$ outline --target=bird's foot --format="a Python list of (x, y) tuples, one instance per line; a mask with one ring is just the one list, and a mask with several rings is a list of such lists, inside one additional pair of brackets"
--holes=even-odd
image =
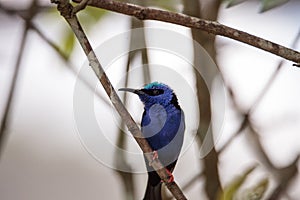
[(167, 169), (166, 168), (167, 175), (168, 173), (169, 178), (167, 182), (168, 183), (174, 182), (174, 178), (172, 173)]
[(167, 169), (166, 170), (166, 171), (168, 175), (168, 180), (166, 181), (161, 180), (161, 182), (170, 183), (174, 182), (174, 177), (172, 173)]
[(149, 162), (149, 166), (152, 166), (153, 162), (157, 159), (158, 159), (158, 152), (157, 151), (153, 151), (152, 154), (152, 161)]

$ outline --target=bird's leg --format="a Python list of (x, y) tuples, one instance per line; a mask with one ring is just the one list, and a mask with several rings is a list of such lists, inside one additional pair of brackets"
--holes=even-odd
[(169, 176), (168, 183), (170, 183), (174, 181), (174, 177), (172, 173), (167, 169), (166, 170)]
[[(167, 183), (170, 183), (174, 181), (174, 178), (172, 172), (170, 172), (166, 167), (166, 171), (168, 175), (168, 178)], [(152, 164), (157, 158), (158, 160), (158, 153), (157, 151), (153, 151), (152, 154), (152, 161), (149, 162), (149, 166), (152, 166)], [(162, 179), (161, 182), (164, 182)]]
[[(167, 169), (166, 168), (167, 175), (168, 173), (168, 176), (169, 180), (168, 178), (167, 183), (175, 182), (174, 181), (174, 177), (172, 173)], [(163, 182), (163, 181), (162, 180), (162, 182)]]
[(152, 154), (152, 161), (149, 162), (149, 166), (152, 166), (152, 164), (157, 158), (158, 160), (158, 155), (157, 151), (153, 151)]
[(156, 151), (154, 151), (152, 152), (153, 160), (158, 159), (158, 152)]

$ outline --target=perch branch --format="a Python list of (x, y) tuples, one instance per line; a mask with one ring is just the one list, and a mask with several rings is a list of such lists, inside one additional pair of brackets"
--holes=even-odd
[[(300, 53), (294, 50), (253, 35), (247, 33), (218, 23), (218, 22), (206, 20), (190, 16), (184, 14), (171, 12), (153, 8), (149, 8), (140, 6), (133, 4), (110, 0), (90, 0), (86, 3), (88, 5), (112, 11), (120, 13), (127, 15), (133, 16), (141, 20), (156, 20), (175, 24), (185, 26), (190, 28), (194, 28), (202, 30), (215, 35), (218, 35), (227, 37), (261, 49), (276, 55), (299, 64), (300, 62)], [(72, 0), (77, 3), (79, 3), (83, 0)]]
[[(57, 9), (69, 24), (77, 38), (89, 61), (89, 63), (102, 85), (116, 110), (119, 114), (140, 147), (144, 153), (146, 158), (149, 162), (153, 160), (152, 150), (145, 138), (143, 138), (140, 130), (121, 101), (108, 78), (96, 56), (95, 52), (93, 50), (91, 45), (88, 40), (77, 18), (74, 14), (73, 7), (67, 0), (51, 0), (51, 2), (57, 4)], [(158, 159), (155, 159), (152, 165), (155, 170), (162, 180), (163, 180), (167, 187), (176, 199), (184, 200), (186, 198), (178, 186), (175, 182), (168, 183), (169, 176), (166, 170)]]

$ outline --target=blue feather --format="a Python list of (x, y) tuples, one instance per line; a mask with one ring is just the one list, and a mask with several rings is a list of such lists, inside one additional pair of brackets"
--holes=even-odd
[[(146, 139), (153, 150), (157, 151), (159, 159), (162, 163), (169, 171), (173, 170), (178, 159), (183, 142), (183, 139), (185, 127), (184, 114), (178, 103), (177, 97), (171, 88), (165, 84), (157, 82), (149, 83), (142, 89), (132, 89), (124, 88), (119, 90), (124, 91), (128, 91), (137, 94), (144, 105), (144, 112), (142, 118), (141, 128), (143, 135)], [(161, 182), (159, 177), (152, 167), (148, 165), (146, 159), (145, 160), (149, 177), (146, 191), (144, 199), (147, 200), (160, 200), (161, 196), (160, 192)]]

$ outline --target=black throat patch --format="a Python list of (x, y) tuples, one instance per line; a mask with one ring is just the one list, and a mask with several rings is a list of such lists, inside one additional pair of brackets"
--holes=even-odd
[(175, 94), (173, 93), (172, 95), (171, 104), (173, 104), (176, 108), (180, 110), (181, 109), (178, 103), (178, 100)]

